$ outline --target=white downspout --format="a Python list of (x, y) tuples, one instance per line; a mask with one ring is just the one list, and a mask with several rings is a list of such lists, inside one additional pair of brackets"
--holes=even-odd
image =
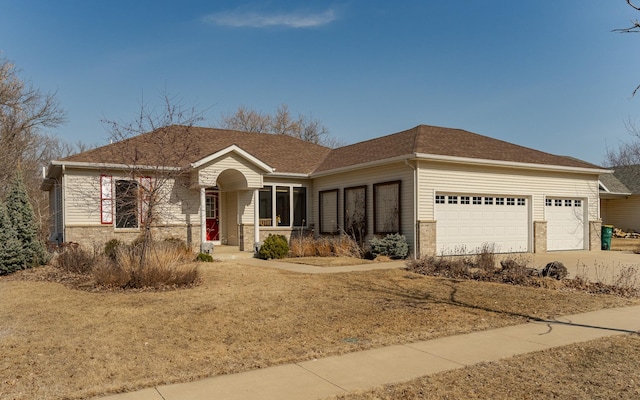
[(409, 163), (409, 159), (405, 159), (405, 164), (413, 169), (413, 193), (414, 197), (413, 202), (413, 223), (414, 227), (413, 238), (413, 256), (414, 260), (417, 259), (418, 248), (417, 244), (418, 228), (417, 214), (418, 208), (418, 195), (417, 191), (418, 183), (418, 179), (417, 168)]
[(201, 238), (201, 249), (203, 244), (206, 242), (206, 192), (205, 187), (200, 187), (200, 220), (201, 226), (200, 230)]
[(254, 189), (254, 195), (253, 193), (254, 201), (254, 250), (257, 250), (258, 243), (260, 242), (260, 238), (259, 215), (259, 189)]
[(62, 166), (62, 171), (61, 186), (62, 184), (61, 192), (62, 190), (61, 197), (62, 197), (61, 202), (62, 224), (62, 230), (63, 236), (62, 241), (65, 242), (67, 241), (66, 226), (66, 200), (67, 188), (66, 169), (64, 163)]

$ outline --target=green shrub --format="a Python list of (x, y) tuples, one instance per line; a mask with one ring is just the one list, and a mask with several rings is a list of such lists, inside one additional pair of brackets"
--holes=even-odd
[(407, 257), (409, 252), (409, 246), (405, 235), (397, 234), (390, 234), (381, 239), (377, 238), (374, 238), (369, 241), (370, 252), (375, 256), (382, 255), (387, 256), (393, 259), (403, 259)]
[(203, 253), (199, 253), (196, 257), (196, 261), (205, 262), (212, 262), (214, 261), (213, 257), (209, 254)]
[(258, 257), (262, 259), (279, 259), (284, 258), (288, 255), (289, 249), (288, 243), (286, 237), (282, 235), (272, 235), (270, 234), (264, 241), (258, 252)]

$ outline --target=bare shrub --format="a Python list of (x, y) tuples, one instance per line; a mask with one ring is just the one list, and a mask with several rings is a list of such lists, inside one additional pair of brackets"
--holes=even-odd
[(344, 235), (332, 240), (333, 253), (337, 256), (349, 257), (362, 258), (363, 254), (362, 249), (356, 240), (355, 240), (350, 236)]
[(75, 243), (71, 244), (63, 245), (59, 247), (57, 256), (53, 260), (53, 265), (67, 272), (83, 274), (90, 273), (98, 257), (98, 253), (96, 249), (88, 250)]
[[(91, 273), (97, 286), (100, 286), (114, 288), (126, 288), (130, 280), (130, 275), (127, 271), (123, 269), (121, 265), (115, 262), (110, 258), (102, 258), (96, 263)], [(113, 256), (115, 257), (115, 252)]]
[(299, 236), (290, 240), (289, 249), (289, 255), (292, 257), (308, 257), (316, 255), (315, 243), (315, 239), (311, 236)]
[(316, 256), (323, 257), (329, 257), (333, 255), (332, 248), (331, 239), (322, 237), (323, 238), (318, 238), (315, 243), (315, 250)]
[[(141, 264), (137, 248), (119, 248), (116, 252), (115, 260), (112, 265), (113, 271), (109, 273), (104, 271), (98, 276), (94, 276), (97, 284), (110, 287), (131, 288), (144, 288), (149, 287), (158, 288), (168, 286), (184, 286), (196, 283), (199, 278), (199, 272), (196, 264), (192, 264), (184, 250), (171, 244), (156, 243), (150, 250), (147, 263)], [(98, 280), (99, 276), (106, 280)], [(125, 280), (125, 276), (129, 278)]]
[(496, 269), (495, 243), (484, 243), (481, 247), (477, 249), (477, 253), (472, 257), (471, 261), (474, 267), (477, 268), (485, 274), (493, 274)]

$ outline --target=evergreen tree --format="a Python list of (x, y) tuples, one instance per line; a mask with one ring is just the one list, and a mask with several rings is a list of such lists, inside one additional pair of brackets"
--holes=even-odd
[(0, 202), (0, 275), (7, 274), (23, 268), (25, 265), (25, 260), (22, 251), (22, 245), (18, 239), (16, 232), (10, 220), (4, 203)]
[(22, 245), (23, 256), (26, 262), (26, 267), (30, 267), (46, 263), (47, 259), (47, 254), (44, 246), (38, 236), (38, 228), (32, 206), (28, 198), (27, 191), (22, 178), (20, 171), (18, 171), (10, 188), (5, 203), (8, 216), (15, 231), (17, 239)]

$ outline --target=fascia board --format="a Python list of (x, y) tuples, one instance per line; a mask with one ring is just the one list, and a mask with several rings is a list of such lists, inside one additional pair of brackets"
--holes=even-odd
[(564, 172), (570, 172), (588, 174), (596, 174), (613, 173), (613, 170), (597, 168), (572, 167), (566, 166), (525, 163), (506, 161), (482, 159), (437, 155), (421, 153), (416, 153), (415, 158), (419, 160), (426, 160), (446, 162), (477, 165), (496, 166), (523, 169), (542, 170)]
[(62, 161), (52, 161), (50, 165), (50, 169), (53, 166), (61, 166), (77, 168), (82, 169), (115, 169), (119, 170), (134, 169), (153, 171), (161, 170), (168, 171), (179, 171), (183, 169), (180, 167), (165, 167), (161, 166), (139, 165), (132, 165), (112, 163), (92, 163), (84, 162)]

